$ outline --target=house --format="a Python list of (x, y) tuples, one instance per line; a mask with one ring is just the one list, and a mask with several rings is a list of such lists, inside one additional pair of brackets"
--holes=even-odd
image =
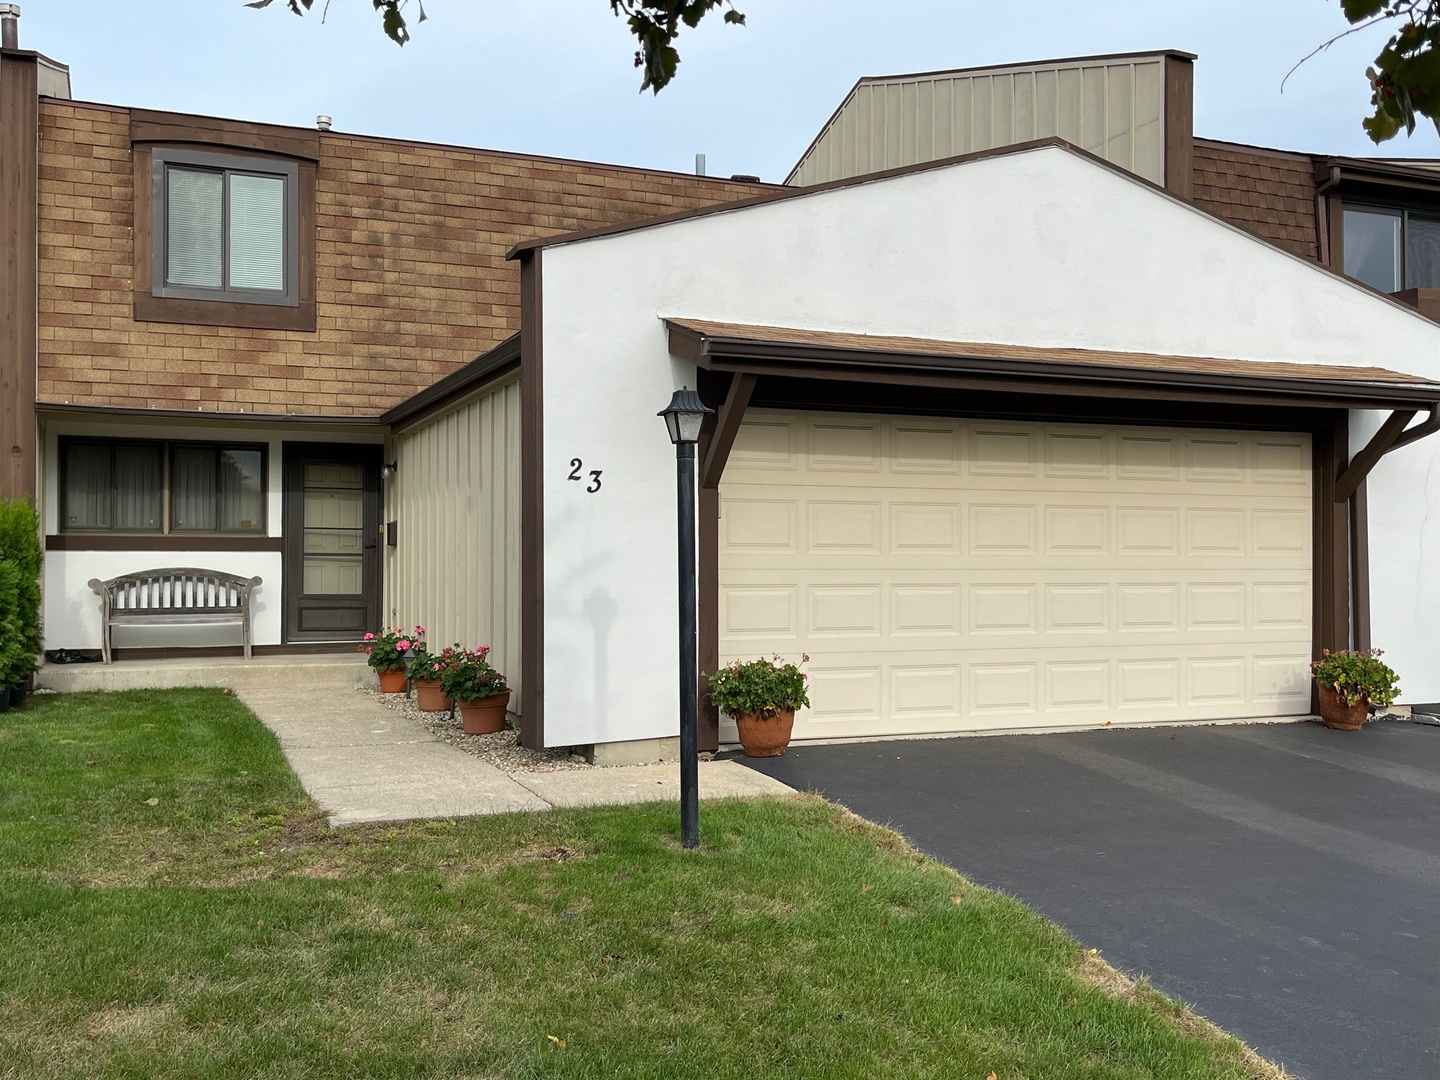
[[(1323, 649), (1381, 644), (1401, 673), (1408, 701), (1440, 700), (1440, 536), (1428, 518), (1440, 374), (1440, 246), (1431, 241), (1440, 189), (1435, 163), (1321, 157), (1198, 139), (1191, 133), (1192, 55), (1167, 52), (861, 80), (780, 187), (83, 104), (35, 93), (40, 57), (12, 49), (0, 55), (1, 168), (7, 252), (38, 238), (38, 268), (7, 256), (21, 289), (6, 292), (3, 442), (13, 445), (9, 490), (33, 488), (45, 512), (47, 640), (55, 647), (97, 647), (92, 577), (184, 562), (263, 575), (257, 641), (274, 649), (345, 647), (379, 622), (424, 623), (434, 641), (488, 642), (516, 685), (522, 737), (530, 745), (589, 746), (607, 762), (663, 756), (678, 726), (674, 454), (656, 412), (684, 385), (714, 407), (698, 452), (701, 670), (736, 656), (809, 653), (813, 707), (797, 721), (796, 738), (838, 738), (1302, 715), (1312, 707), (1307, 663)], [(129, 647), (202, 643), (159, 628)], [(701, 721), (709, 744), (734, 737), (713, 713)]]

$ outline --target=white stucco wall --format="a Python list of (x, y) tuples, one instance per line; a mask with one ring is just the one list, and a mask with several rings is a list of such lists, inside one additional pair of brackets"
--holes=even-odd
[[(694, 368), (670, 357), (661, 316), (677, 316), (826, 330), (1021, 344), (1396, 368), (1440, 380), (1440, 326), (1113, 171), (1059, 148), (1043, 148), (546, 249), (543, 258), (546, 738), (552, 745), (660, 737), (677, 732), (674, 456), (656, 412), (682, 384), (694, 385)], [(1440, 514), (1428, 512), (1440, 495), (1440, 475), (1423, 487), (1440, 447), (1439, 438), (1388, 457), (1371, 488), (1372, 539), (1377, 643), (1390, 644), (1412, 700), (1440, 699), (1440, 673), (1424, 660), (1424, 642), (1440, 641)], [(601, 491), (586, 493), (591, 469), (603, 470)], [(568, 481), (573, 458), (583, 459), (583, 482)], [(1382, 611), (1414, 611), (1404, 625)], [(1390, 635), (1416, 638), (1402, 650)]]
[[(281, 645), (283, 638), (283, 557), (280, 551), (47, 550), (43, 578), (45, 648), (97, 649), (101, 646), (99, 598), (88, 586), (89, 579), (104, 580), (139, 570), (189, 566), (264, 578), (252, 597), (253, 645)], [(283, 443), (287, 441), (352, 442), (382, 442), (380, 434), (297, 430), (250, 425), (160, 422), (118, 418), (112, 421), (53, 419), (43, 424), (40, 511), (46, 537), (59, 533), (59, 437), (66, 436), (263, 443), (267, 446), (266, 536), (281, 537), (283, 522)], [(114, 630), (114, 645), (119, 648), (239, 645), (239, 628), (232, 626), (119, 627)]]
[[(1396, 450), (1382, 458), (1367, 479), (1368, 523), (1372, 609), (1371, 618), (1372, 642), (1401, 676), (1402, 702), (1440, 703), (1440, 434)], [(1351, 453), (1359, 453), (1386, 417), (1386, 413), (1352, 413)]]

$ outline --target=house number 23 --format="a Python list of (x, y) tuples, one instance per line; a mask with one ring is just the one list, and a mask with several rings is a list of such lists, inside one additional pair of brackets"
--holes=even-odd
[[(588, 474), (591, 482), (585, 489), (586, 493), (597, 493), (602, 487), (602, 470), (591, 470)], [(568, 477), (569, 481), (583, 482), (585, 478), (583, 474), (583, 463), (580, 458), (571, 459), (571, 471)]]

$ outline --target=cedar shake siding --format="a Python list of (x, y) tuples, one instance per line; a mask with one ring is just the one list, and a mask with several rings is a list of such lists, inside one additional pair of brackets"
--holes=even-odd
[(1318, 260), (1316, 189), (1311, 156), (1197, 139), (1194, 148), (1194, 205), (1306, 259)]
[(276, 330), (135, 321), (133, 240), (135, 185), (128, 109), (47, 99), (41, 101), (39, 149), (39, 328), (38, 399), (41, 403), (323, 416), (376, 416), (496, 345), (519, 329), (519, 274), (504, 256), (520, 240), (743, 199), (770, 187), (677, 174), (329, 133), (319, 135), (315, 217), (315, 330)]

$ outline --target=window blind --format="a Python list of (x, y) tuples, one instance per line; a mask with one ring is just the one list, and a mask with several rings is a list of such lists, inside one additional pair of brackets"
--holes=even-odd
[(224, 173), (171, 166), (166, 173), (167, 245), (166, 281), (170, 284), (222, 288), (224, 284), (222, 266), (223, 251), (222, 234)]
[(229, 283), (231, 288), (258, 289), (281, 291), (285, 286), (285, 182), (283, 178), (233, 173), (229, 175)]

